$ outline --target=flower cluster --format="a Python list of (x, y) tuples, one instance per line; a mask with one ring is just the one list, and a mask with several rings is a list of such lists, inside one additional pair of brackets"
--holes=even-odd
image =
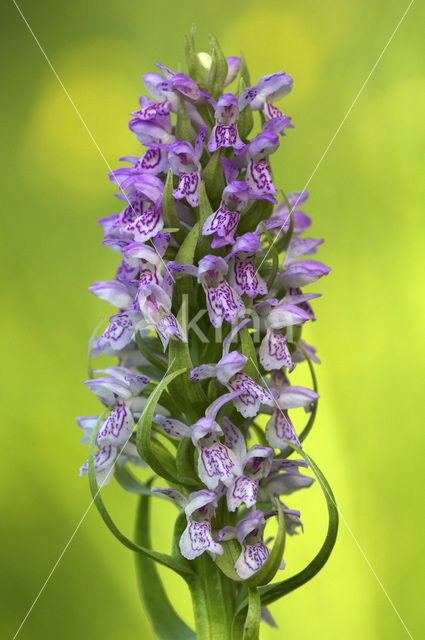
[[(94, 468), (100, 485), (108, 481), (117, 464), (145, 465), (145, 447), (136, 436), (137, 424), (161, 380), (183, 362), (187, 369), (162, 392), (148, 428), (157, 455), (170, 459), (167, 476), (175, 476), (170, 488), (154, 487), (151, 491), (165, 495), (183, 511), (188, 522), (179, 540), (181, 554), (190, 561), (207, 551), (217, 562), (229, 540), (240, 546), (233, 568), (238, 580), (250, 579), (263, 567), (270, 553), (265, 531), (266, 523), (283, 511), (285, 531), (292, 536), (302, 528), (299, 512), (286, 504), (287, 496), (312, 484), (305, 460), (288, 458), (291, 443), (299, 450), (302, 445), (289, 413), (299, 408), (311, 413), (319, 396), (316, 391), (290, 383), (295, 367), (304, 361), (319, 363), (314, 349), (301, 339), (302, 326), (315, 318), (310, 302), (320, 295), (302, 290), (329, 272), (329, 267), (309, 257), (323, 241), (304, 236), (312, 221), (299, 207), (306, 202), (308, 192), (279, 193), (269, 161), (293, 122), (275, 104), (292, 89), (292, 78), (282, 71), (262, 77), (252, 86), (244, 62), (236, 57), (213, 61), (206, 53), (190, 59), (190, 76), (158, 64), (158, 71), (142, 77), (148, 95), (141, 96), (138, 109), (132, 113), (129, 127), (144, 148), (139, 155), (121, 158), (128, 164), (109, 173), (124, 209), (100, 220), (104, 245), (119, 253), (121, 259), (114, 280), (95, 282), (89, 290), (118, 309), (101, 335), (92, 342), (91, 356), (107, 355), (117, 358), (119, 364), (95, 371), (86, 385), (108, 409), (103, 418), (92, 416), (76, 419), (84, 434), (83, 443), (95, 437)], [(185, 447), (185, 473), (173, 457)], [(90, 470), (87, 462), (81, 468), (81, 476)], [(216, 329), (224, 338), (216, 341)], [(226, 87), (235, 84), (233, 93)]]

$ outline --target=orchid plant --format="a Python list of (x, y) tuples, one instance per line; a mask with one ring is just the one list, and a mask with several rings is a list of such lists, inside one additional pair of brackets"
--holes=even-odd
[[(89, 290), (118, 309), (103, 332), (90, 340), (88, 387), (106, 407), (100, 415), (76, 418), (89, 448), (88, 458), (79, 475), (88, 474), (93, 500), (110, 531), (135, 554), (140, 592), (158, 638), (162, 640), (253, 640), (259, 637), (260, 621), (275, 624), (267, 606), (311, 579), (327, 561), (336, 539), (338, 516), (330, 486), (302, 445), (314, 423), (319, 395), (313, 365), (319, 362), (314, 348), (302, 341), (302, 326), (315, 318), (310, 302), (321, 294), (302, 291), (328, 273), (329, 267), (309, 257), (323, 241), (304, 236), (312, 221), (299, 207), (307, 200), (308, 192), (285, 193), (276, 187), (269, 160), (293, 122), (274, 104), (292, 90), (292, 78), (283, 71), (262, 77), (252, 86), (244, 57), (224, 57), (217, 40), (211, 36), (211, 54), (195, 52), (193, 29), (185, 45), (189, 75), (158, 64), (159, 73), (146, 73), (144, 83), (149, 96), (142, 96), (128, 126), (145, 149), (140, 156), (124, 156), (127, 166), (109, 172), (124, 209), (100, 220), (104, 244), (121, 255), (115, 279), (94, 283)], [(314, 481), (313, 474), (324, 491), (329, 514), (329, 527), (323, 547), (305, 569), (290, 577), (278, 577), (290, 571), (283, 560), (286, 537), (303, 531), (300, 512), (292, 505), (292, 493), (310, 487)], [(124, 490), (140, 496), (134, 541), (122, 534), (107, 510), (99, 491), (113, 475)], [(178, 507), (170, 555), (152, 549), (155, 538), (150, 530), (150, 501), (156, 497), (171, 501)], [(192, 596), (196, 633), (180, 618), (160, 578), (156, 563), (166, 566), (184, 579)], [(312, 389), (290, 383), (294, 370), (300, 363), (311, 371)], [(117, 358), (117, 364), (92, 370), (92, 359), (102, 355)], [(295, 409), (304, 409), (307, 424), (297, 431), (292, 422)], [(135, 467), (149, 467), (154, 475), (143, 483)]]

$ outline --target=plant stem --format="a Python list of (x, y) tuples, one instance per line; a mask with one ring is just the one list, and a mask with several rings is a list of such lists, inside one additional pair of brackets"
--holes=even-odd
[(232, 640), (232, 623), (235, 601), (235, 587), (233, 582), (222, 573), (207, 554), (204, 554), (196, 560), (196, 577), (188, 579), (188, 584), (191, 592), (197, 636), (197, 640)]

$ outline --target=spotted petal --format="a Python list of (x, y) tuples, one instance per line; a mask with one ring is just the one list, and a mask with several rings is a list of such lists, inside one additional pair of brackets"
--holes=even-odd
[(181, 537), (179, 543), (180, 551), (185, 558), (192, 560), (206, 551), (210, 551), (212, 553), (222, 555), (224, 551), (222, 546), (213, 540), (211, 530), (211, 524), (209, 520), (206, 520), (202, 522), (191, 520), (188, 524)]
[(266, 430), (265, 434), (267, 440), (272, 447), (279, 449), (284, 449), (286, 445), (286, 440), (298, 446), (301, 446), (300, 442), (290, 419), (286, 411), (280, 410), (276, 410), (271, 417), (266, 426)]
[(129, 439), (133, 431), (134, 425), (134, 421), (133, 416), (128, 406), (125, 402), (117, 402), (115, 406), (102, 426), (98, 431), (97, 442), (99, 446), (109, 445), (109, 444), (117, 448), (123, 446)]
[(243, 373), (237, 373), (233, 379), (228, 382), (228, 387), (234, 391), (241, 391), (242, 393), (233, 400), (236, 409), (246, 418), (256, 416), (260, 409), (261, 404), (263, 403), (269, 406), (274, 406), (274, 402), (271, 394), (258, 384), (249, 376)]
[(235, 569), (238, 575), (243, 579), (247, 579), (253, 575), (263, 566), (269, 555), (269, 551), (266, 545), (261, 541), (251, 545), (243, 542), (242, 552), (235, 564)]
[(158, 414), (154, 417), (155, 422), (159, 423), (167, 434), (176, 437), (186, 437), (190, 438), (192, 433), (190, 427), (178, 420), (165, 417), (165, 416)]
[(292, 360), (287, 344), (286, 338), (281, 331), (269, 328), (265, 336), (262, 341), (259, 352), (260, 361), (265, 370), (269, 371), (282, 368), (282, 366), (286, 366), (291, 373), (295, 366)]
[(226, 494), (227, 504), (229, 511), (235, 511), (238, 507), (244, 503), (248, 509), (249, 508), (255, 505), (258, 491), (258, 481), (246, 476), (239, 476), (228, 489)]

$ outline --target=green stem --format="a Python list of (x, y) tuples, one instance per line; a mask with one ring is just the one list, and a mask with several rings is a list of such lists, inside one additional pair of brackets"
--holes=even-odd
[(196, 561), (196, 577), (190, 577), (187, 581), (191, 592), (197, 636), (197, 640), (232, 640), (232, 621), (235, 605), (235, 587), (233, 582), (222, 573), (207, 554), (203, 554)]

